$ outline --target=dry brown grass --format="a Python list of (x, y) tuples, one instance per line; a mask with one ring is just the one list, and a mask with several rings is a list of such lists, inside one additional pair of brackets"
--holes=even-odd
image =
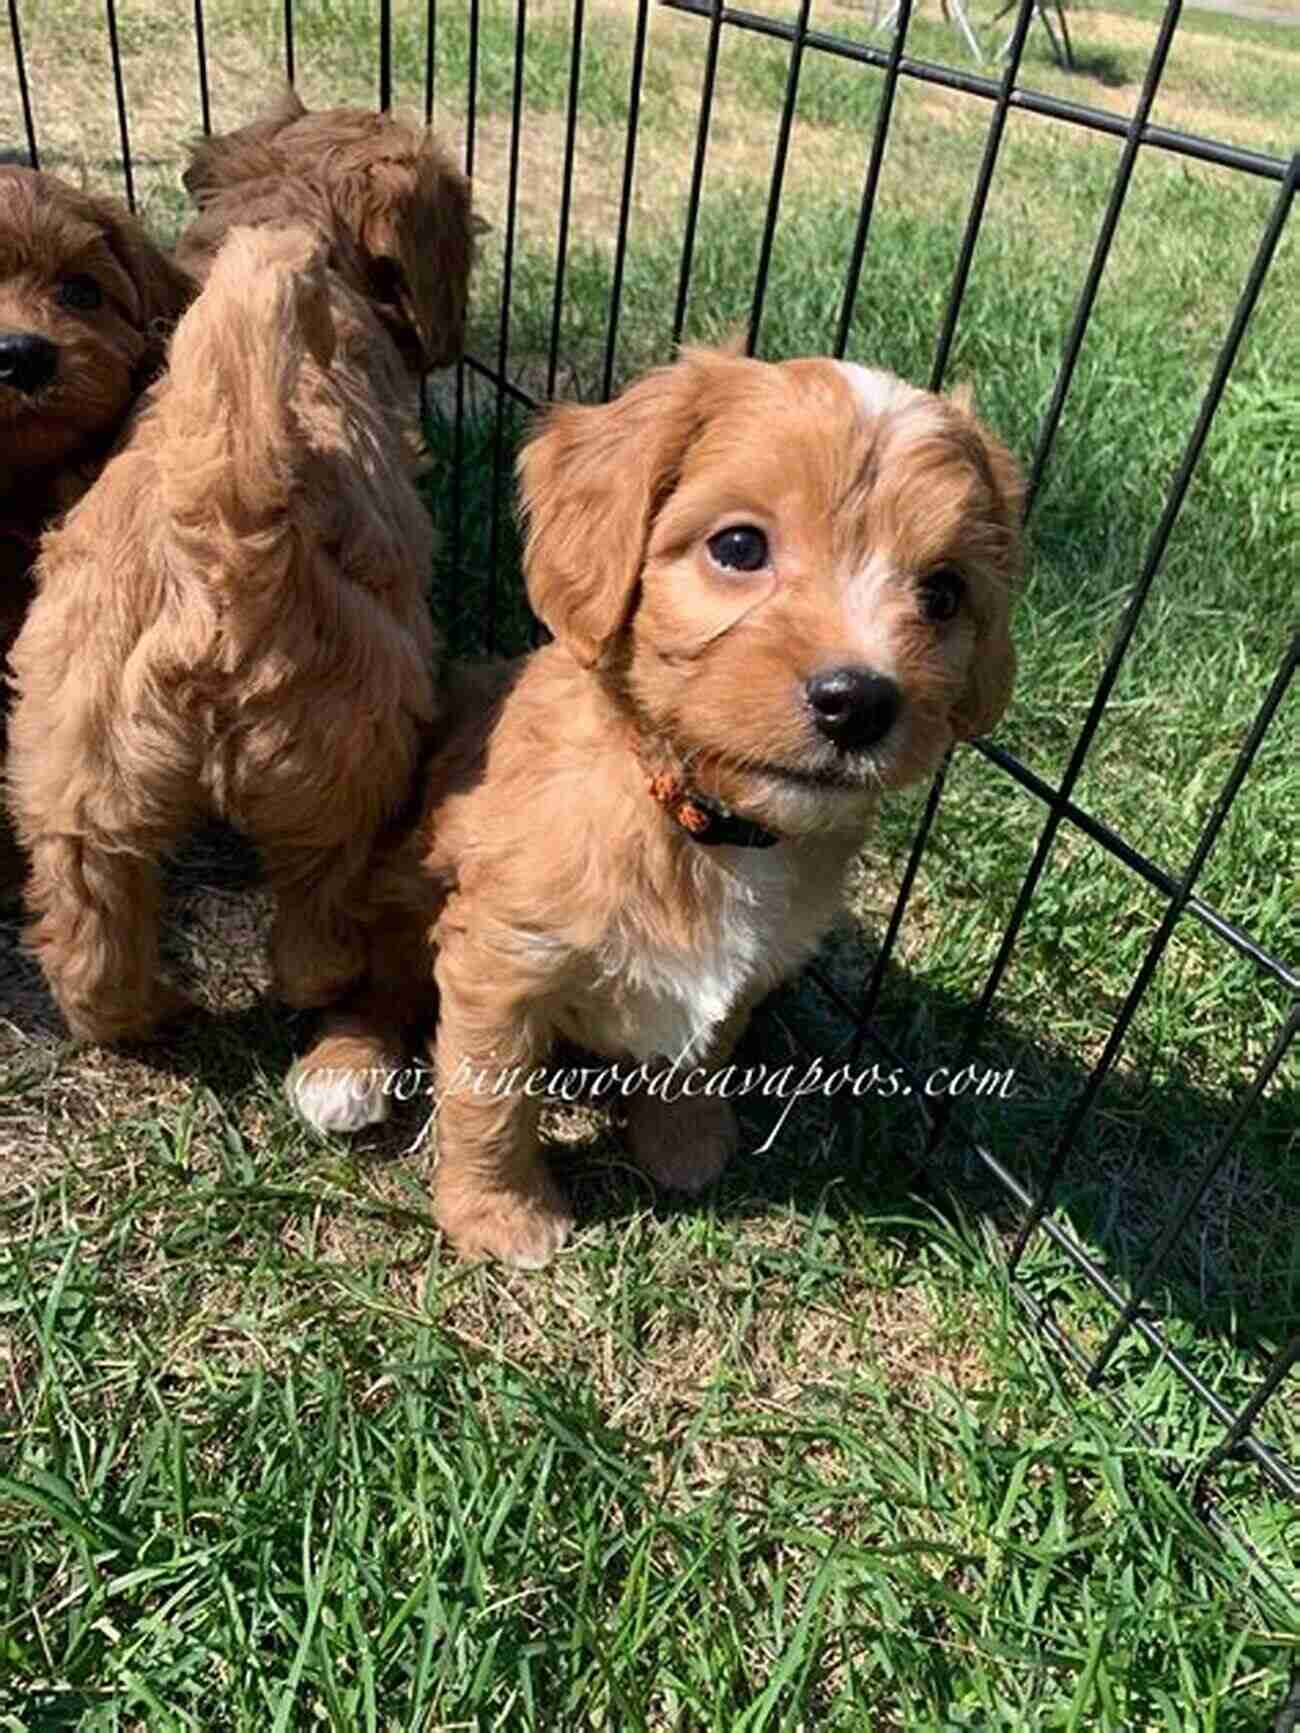
[[(22, 11), (24, 52), (43, 161), (48, 167), (91, 185), (121, 190), (121, 147), (103, 10), (91, 0), (28, 0)], [(118, 21), (136, 188), (141, 207), (165, 231), (174, 226), (181, 206), (177, 173), (186, 141), (200, 126), (198, 75), (190, 15), (158, 0), (134, 0)], [(677, 222), (689, 179), (702, 36), (698, 21), (654, 9), (648, 61), (665, 75), (646, 87), (636, 192), (638, 209), (658, 222)], [(1155, 115), (1163, 123), (1264, 151), (1285, 149), (1280, 115), (1245, 111), (1228, 96), (1240, 76), (1285, 77), (1297, 64), (1288, 46), (1216, 40), (1209, 74), (1202, 40), (1189, 30), (1176, 42)], [(280, 9), (243, 0), (218, 0), (204, 9), (213, 123), (219, 129), (245, 122), (284, 77)], [(1130, 113), (1156, 30), (1153, 23), (1091, 7), (1073, 14), (1082, 70), (1071, 75), (1038, 60), (1026, 69), (1027, 84), (1121, 114)], [(956, 132), (981, 140), (989, 109), (980, 101), (904, 82), (890, 150), (889, 175), (940, 200), (966, 196), (970, 177), (937, 142), (935, 133)], [(758, 194), (770, 170), (776, 116), (757, 117), (741, 78), (728, 77), (725, 59), (710, 131), (710, 175), (752, 181)], [(576, 235), (611, 240), (622, 169), (623, 129), (580, 125), (574, 209)], [(564, 123), (557, 112), (528, 113), (520, 209), (524, 225), (536, 235), (554, 235)], [(299, 57), (299, 86), (309, 105), (374, 99), (374, 68), (346, 32), (333, 47)], [(846, 172), (845, 141), (838, 129), (799, 125), (788, 171), (793, 195), (803, 181), (814, 188)], [(483, 113), (476, 142), (480, 205), (494, 224), (504, 219), (508, 117)], [(444, 84), (438, 92), (438, 125), (461, 149), (464, 145), (463, 93)], [(587, 7), (590, 29), (627, 20), (627, 7), (614, 0)], [(14, 64), (0, 65), (0, 101), (16, 121), (20, 109)], [(542, 0), (530, 7), (531, 30), (568, 17), (559, 0)], [(853, 22), (860, 8), (832, 6), (822, 24), (834, 29), (841, 11)], [(399, 101), (416, 94), (399, 86)]]

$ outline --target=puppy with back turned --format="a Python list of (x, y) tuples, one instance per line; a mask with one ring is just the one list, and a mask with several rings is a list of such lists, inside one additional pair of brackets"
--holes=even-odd
[[(564, 1242), (571, 1216), (538, 1150), (538, 1103), (522, 1083), (561, 1038), (615, 1060), (720, 1066), (757, 1002), (805, 961), (830, 922), (880, 795), (929, 775), (953, 742), (991, 729), (1008, 703), (1014, 668), (1008, 612), (1020, 555), (1021, 475), (1009, 454), (960, 399), (941, 399), (878, 371), (817, 358), (774, 364), (696, 350), (600, 407), (555, 406), (520, 458), (529, 598), (556, 640), (520, 662), (455, 673), (442, 742), (428, 772), (423, 819), (377, 874), (369, 974), (291, 1075), (290, 1091), (304, 1117), (322, 1129), (350, 1129), (388, 1115), (384, 1071), (401, 1064), (412, 1032), (437, 1009), (435, 1215), (461, 1252), (535, 1268)], [(634, 1158), (660, 1183), (693, 1191), (715, 1178), (737, 1141), (732, 1107), (712, 1095), (667, 1102), (646, 1090), (630, 1100), (628, 1134)]]
[[(113, 201), (78, 190), (50, 174), (19, 166), (0, 165), (0, 768), (5, 756), (8, 704), (3, 672), (8, 652), (26, 615), (34, 589), (33, 569), (41, 535), (85, 492), (102, 467), (132, 408), (161, 365), (168, 333), (192, 293), (189, 280), (126, 210)], [(17, 887), (21, 859), (6, 825), (0, 797), (0, 889)]]
[(257, 845), (276, 903), (271, 962), (278, 993), (295, 1007), (331, 1001), (361, 969), (365, 866), (376, 837), (404, 803), (439, 710), (438, 647), (426, 597), (433, 559), (430, 517), (416, 490), (416, 376), (461, 349), (472, 238), (468, 185), (429, 134), (395, 119), (346, 108), (308, 115), (293, 97), (248, 129), (198, 146), (188, 181), (202, 209), (177, 255), (204, 283), (170, 345), (168, 368), (125, 447), (42, 552), (39, 596), (12, 654), (16, 686), (9, 773), (13, 811), (30, 856), (31, 943), (73, 1033), (100, 1041), (144, 1037), (184, 1002), (159, 970), (159, 859), (203, 815), (224, 817)]

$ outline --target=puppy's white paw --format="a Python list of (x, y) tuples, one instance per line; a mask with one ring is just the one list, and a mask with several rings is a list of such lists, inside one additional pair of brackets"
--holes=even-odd
[(391, 1099), (384, 1089), (382, 1077), (365, 1070), (353, 1070), (326, 1066), (307, 1068), (295, 1066), (286, 1081), (286, 1093), (299, 1114), (309, 1124), (320, 1132), (354, 1132), (369, 1125), (383, 1123), (391, 1115)]

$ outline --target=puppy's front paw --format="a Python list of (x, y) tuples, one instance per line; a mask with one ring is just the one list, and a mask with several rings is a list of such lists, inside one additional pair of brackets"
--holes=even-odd
[(730, 1103), (715, 1097), (684, 1097), (671, 1102), (642, 1093), (629, 1102), (628, 1139), (634, 1161), (662, 1187), (690, 1192), (701, 1192), (719, 1176), (737, 1146), (739, 1131)]
[(373, 1068), (356, 1069), (299, 1062), (290, 1072), (285, 1085), (288, 1098), (302, 1118), (320, 1132), (354, 1132), (366, 1126), (385, 1122), (391, 1115), (391, 1100), (383, 1085), (383, 1079)]
[(568, 1238), (573, 1221), (561, 1192), (540, 1167), (514, 1188), (469, 1189), (462, 1187), (435, 1190), (434, 1213), (441, 1227), (460, 1255), (471, 1260), (492, 1258), (518, 1269), (535, 1270), (543, 1268)]

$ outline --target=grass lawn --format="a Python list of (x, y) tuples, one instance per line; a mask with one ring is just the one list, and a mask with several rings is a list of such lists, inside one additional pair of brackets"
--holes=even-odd
[[(174, 953), (211, 1013), (157, 1051), (73, 1051), (0, 914), (0, 1729), (558, 1729), (1207, 1730), (1256, 1733), (1269, 1724), (1300, 1651), (1300, 1614), (1230, 1537), (1220, 1545), (1190, 1513), (1187, 1478), (1219, 1429), (1149, 1349), (1123, 1348), (1099, 1393), (1084, 1390), (1028, 1331), (999, 1261), (1015, 1223), (956, 1146), (919, 1179), (916, 1108), (878, 1098), (854, 1127), (806, 1103), (699, 1205), (655, 1197), (598, 1115), (555, 1106), (547, 1133), (580, 1215), (574, 1245), (537, 1277), (452, 1263), (428, 1222), (419, 1105), (355, 1143), (315, 1138), (291, 1118), (278, 1083), (306, 1031), (264, 999), (261, 893), (204, 840), (177, 872)], [(1148, 150), (1139, 161), (1032, 524), (1032, 559), (1016, 620), (1022, 679), (998, 740), (1051, 784), (1062, 775), (1277, 191), (1276, 183)], [(1300, 248), (1293, 216), (1074, 800), (1178, 876), (1295, 628), (1300, 498)], [(1067, 1167), (1058, 1217), (1121, 1286), (1136, 1271), (1289, 1013), (1287, 993), (1184, 921)], [(983, 1037), (980, 1062), (1016, 1071), (1011, 1099), (972, 1104), (965, 1122), (1030, 1183), (1111, 1030), (1165, 901), (1069, 826), (1059, 836)], [(1116, 140), (1012, 111), (948, 371), (1028, 460), (1122, 148)], [(1300, 1096), (1293, 1053), (1183, 1234), (1149, 1311), (1230, 1408), (1249, 1398), (1267, 1357), (1300, 1326)], [(921, 1072), (955, 1057), (1047, 813), (977, 753), (956, 756), (877, 1014), (877, 1030)], [(847, 352), (926, 379), (990, 118), (986, 101), (902, 82)], [(807, 55), (759, 343), (773, 357), (833, 343), (881, 77)], [(652, 7), (615, 379), (668, 354), (708, 24)], [(686, 335), (718, 338), (748, 317), (788, 60), (779, 42), (724, 31)], [(635, 14), (631, 0), (587, 0), (574, 205), (558, 363), (562, 394), (598, 393), (605, 350)], [(1278, 157), (1300, 147), (1300, 32), (1189, 10), (1179, 27), (1153, 121)], [(493, 399), (472, 378), (459, 448), (443, 385), (432, 392), (433, 507), (445, 530), (439, 606), (461, 644), (522, 637), (507, 499), (493, 503)], [(1202, 875), (1201, 894), (1276, 956), (1300, 960), (1300, 700), (1294, 684)], [(524, 135), (507, 365), (529, 392), (546, 384), (572, 8), (537, 0), (528, 7)], [(18, 7), (45, 165), (111, 185), (120, 153), (100, 8), (89, 0), (22, 0)], [(149, 0), (117, 0), (138, 195), (161, 232), (180, 220), (177, 151), (199, 119), (191, 14)], [(499, 347), (515, 7), (482, 0), (475, 197), (491, 224), (476, 289), (472, 350), (490, 362)], [(1128, 117), (1160, 19), (1149, 0), (1071, 10), (1079, 71), (1058, 70), (1035, 28), (1022, 83)], [(895, 803), (867, 847), (821, 971), (851, 997), (887, 922), (925, 791)], [(368, 0), (303, 0), (294, 13), (299, 88), (311, 104), (374, 94), (376, 6)], [(280, 6), (213, 0), (204, 7), (215, 126), (246, 119), (281, 66)], [(1300, 1514), (1239, 1464), (1215, 1478), (1215, 1513), (1299, 1596)], [(771, 1064), (837, 1049), (849, 1031), (833, 1001), (805, 979), (763, 1009), (748, 1046)], [(1086, 1352), (1105, 1338), (1110, 1314), (1043, 1240), (1030, 1246), (1027, 1285)], [(435, 118), (465, 145), (466, 8), (438, 6)], [(397, 99), (423, 103), (425, 7), (394, 3)], [(966, 68), (961, 38), (921, 4), (908, 52)], [(1300, 1461), (1295, 1375), (1265, 1412), (1261, 1435)], [(866, 5), (819, 0), (813, 26), (870, 39)], [(0, 54), (1, 148), (20, 147), (15, 78)], [(773, 1126), (759, 1103), (746, 1124), (755, 1151)]]

